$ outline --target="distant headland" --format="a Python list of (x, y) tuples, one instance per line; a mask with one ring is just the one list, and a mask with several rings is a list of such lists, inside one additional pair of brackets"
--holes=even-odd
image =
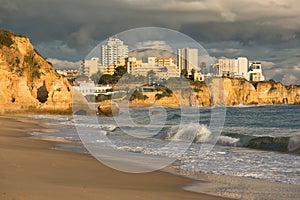
[[(134, 60), (126, 60), (132, 65), (118, 66), (114, 66), (114, 70), (110, 74), (105, 76), (97, 71), (90, 76), (76, 75), (71, 82), (67, 78), (57, 72), (50, 63), (37, 52), (26, 36), (18, 36), (9, 31), (0, 30), (0, 113), (63, 113), (68, 114), (72, 113), (73, 103), (72, 98), (75, 91), (81, 102), (87, 103), (83, 96), (90, 100), (103, 104), (111, 99), (117, 101), (128, 101), (132, 106), (145, 105), (153, 105), (157, 104), (168, 107), (193, 106), (197, 107), (216, 106), (254, 105), (265, 104), (300, 104), (300, 86), (294, 85), (286, 86), (281, 83), (273, 81), (265, 81), (260, 69), (255, 69), (261, 65), (254, 62), (255, 71), (259, 70), (259, 73), (250, 73), (249, 80), (243, 77), (230, 77), (230, 74), (221, 74), (217, 77), (209, 77), (204, 81), (199, 73), (194, 70), (187, 71), (181, 70), (181, 76), (183, 71), (185, 76), (194, 75), (192, 80), (188, 77), (190, 85), (189, 88), (181, 87), (181, 80), (180, 75), (177, 77), (171, 77), (162, 84), (152, 81), (143, 86), (136, 87), (134, 92), (125, 91), (123, 95), (114, 95), (114, 92), (120, 92), (114, 83), (117, 83), (119, 79), (129, 71), (134, 69), (132, 67)], [(81, 94), (75, 90), (80, 90), (80, 83), (91, 83), (95, 88), (100, 87), (103, 89), (104, 85), (98, 86), (100, 80), (106, 83), (106, 88), (91, 99), (85, 94)], [(160, 60), (156, 58), (152, 62), (172, 64), (173, 60)], [(149, 76), (154, 77), (155, 73), (144, 72)], [(176, 66), (171, 66), (172, 71), (177, 72)], [(168, 74), (166, 69), (162, 74)], [(77, 79), (77, 85), (73, 83)]]

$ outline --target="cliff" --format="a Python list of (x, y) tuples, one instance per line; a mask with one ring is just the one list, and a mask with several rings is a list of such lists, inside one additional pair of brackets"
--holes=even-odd
[(57, 74), (52, 65), (45, 60), (34, 48), (27, 37), (23, 36), (18, 36), (9, 31), (4, 31), (0, 30), (0, 113), (23, 113), (27, 112), (38, 113), (42, 112), (61, 113), (70, 113), (72, 108), (72, 94), (73, 90), (66, 79)]
[(177, 90), (173, 90), (172, 96), (168, 97), (164, 97), (158, 100), (154, 98), (156, 93), (143, 93), (149, 97), (147, 100), (135, 100), (130, 103), (135, 104), (145, 104), (149, 105), (153, 104), (157, 104), (168, 107), (191, 106), (197, 106), (201, 107), (206, 106), (214, 106), (218, 105), (225, 106), (246, 105), (269, 104), (300, 104), (300, 86), (290, 85), (292, 86), (286, 86), (280, 83), (272, 81), (259, 82), (253, 84), (244, 79), (224, 78), (214, 78), (206, 84), (195, 86), (190, 86), (190, 88), (184, 88)]

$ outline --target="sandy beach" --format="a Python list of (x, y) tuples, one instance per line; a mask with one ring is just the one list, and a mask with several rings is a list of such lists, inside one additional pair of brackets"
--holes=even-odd
[(50, 199), (119, 199), (193, 199), (214, 200), (222, 198), (184, 191), (182, 187), (192, 184), (193, 180), (159, 171), (145, 174), (128, 174), (116, 171), (105, 166), (90, 156), (83, 154), (53, 150), (54, 142), (35, 139), (28, 137), (28, 132), (40, 130), (43, 129), (39, 125), (40, 122), (27, 120), (20, 120), (16, 117), (0, 117), (0, 200), (13, 199), (31, 200)]

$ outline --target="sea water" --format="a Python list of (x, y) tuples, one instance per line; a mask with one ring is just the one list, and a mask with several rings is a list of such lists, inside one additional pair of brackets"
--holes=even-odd
[[(251, 178), (296, 185), (300, 185), (300, 125), (298, 121), (300, 117), (300, 106), (292, 105), (278, 106), (229, 107), (223, 108), (222, 116), (218, 116), (220, 134), (216, 134), (215, 127), (212, 126), (213, 116), (215, 108), (172, 108), (160, 109), (156, 112), (148, 108), (132, 108), (128, 110), (121, 110), (119, 117), (79, 116), (32, 116), (33, 118), (55, 123), (60, 131), (53, 133), (44, 133), (36, 132), (32, 134), (60, 137), (77, 141), (83, 140), (85, 145), (91, 154), (98, 152), (107, 153), (106, 157), (115, 157), (109, 149), (113, 146), (114, 151), (129, 152), (115, 158), (115, 162), (126, 158), (127, 163), (135, 165), (142, 161), (144, 165), (154, 165), (148, 169), (164, 168), (163, 164), (176, 161), (175, 170), (190, 174), (201, 172), (212, 174)], [(205, 147), (209, 151), (204, 151)], [(155, 160), (160, 161), (155, 164)]]

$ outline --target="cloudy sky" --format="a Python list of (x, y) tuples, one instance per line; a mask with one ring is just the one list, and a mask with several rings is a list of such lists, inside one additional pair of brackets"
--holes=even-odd
[(46, 57), (57, 63), (61, 60), (69, 64), (82, 59), (100, 42), (108, 37), (133, 28), (152, 26), (167, 28), (181, 32), (189, 36), (201, 44), (212, 57), (230, 57), (247, 56), (251, 60), (263, 61), (266, 75), (268, 79), (272, 78), (289, 83), (300, 83), (300, 2), (295, 0), (163, 0), (54, 0), (0, 0), (0, 23), (1, 29), (9, 29), (18, 34), (26, 34), (38, 50)]

